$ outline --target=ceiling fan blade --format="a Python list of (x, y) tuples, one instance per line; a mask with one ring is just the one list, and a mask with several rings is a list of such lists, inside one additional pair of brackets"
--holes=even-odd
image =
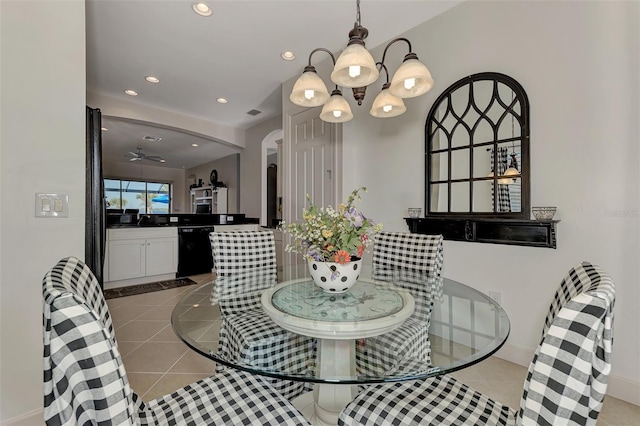
[(132, 158), (128, 161), (138, 161), (142, 159), (138, 157), (133, 157), (135, 158)]
[(131, 152), (127, 152), (130, 154), (136, 157), (138, 157), (140, 154), (139, 153)]
[(155, 158), (157, 157), (146, 157), (145, 159), (156, 162), (161, 162), (161, 158), (159, 157)]

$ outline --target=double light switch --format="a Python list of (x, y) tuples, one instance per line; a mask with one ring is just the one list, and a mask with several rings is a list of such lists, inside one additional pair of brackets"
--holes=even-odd
[(42, 193), (36, 193), (35, 198), (35, 217), (68, 217), (68, 194)]

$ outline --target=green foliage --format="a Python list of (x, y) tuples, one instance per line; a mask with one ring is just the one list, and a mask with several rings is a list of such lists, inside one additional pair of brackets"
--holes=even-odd
[(279, 228), (292, 236), (294, 242), (286, 247), (287, 252), (301, 253), (310, 258), (319, 261), (346, 263), (353, 257), (362, 257), (363, 253), (372, 242), (371, 237), (382, 230), (382, 224), (376, 224), (356, 209), (354, 205), (356, 200), (361, 200), (360, 191), (366, 192), (366, 187), (361, 187), (351, 192), (347, 199), (346, 204), (339, 204), (337, 211), (330, 206), (320, 208), (313, 204), (309, 195), (307, 193), (307, 200), (310, 205), (302, 211), (304, 221), (300, 223), (282, 223)]

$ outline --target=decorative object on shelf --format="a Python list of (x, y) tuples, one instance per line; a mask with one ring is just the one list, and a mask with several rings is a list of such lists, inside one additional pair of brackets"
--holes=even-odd
[(218, 173), (216, 169), (213, 169), (210, 174), (210, 182), (212, 187), (216, 187), (217, 186), (218, 178)]
[[(362, 105), (367, 87), (379, 78), (379, 70), (384, 69), (386, 74), (386, 82), (373, 104), (370, 114), (375, 117), (384, 118), (397, 116), (407, 111), (402, 98), (417, 97), (429, 91), (435, 84), (427, 67), (419, 61), (417, 55), (412, 51), (411, 42), (405, 38), (396, 38), (386, 45), (380, 62), (375, 62), (370, 52), (366, 50), (364, 41), (368, 35), (368, 30), (361, 25), (360, 0), (356, 0), (356, 20), (353, 28), (349, 33), (350, 41), (336, 61), (332, 53), (325, 48), (316, 48), (310, 53), (308, 64), (304, 69), (303, 73), (294, 85), (290, 99), (294, 104), (305, 107), (313, 107), (324, 105), (320, 118), (324, 121), (338, 123), (351, 120), (353, 115), (338, 86), (351, 88), (358, 105)], [(335, 64), (330, 78), (336, 87), (330, 95), (324, 82), (317, 74), (315, 67), (311, 65), (311, 57), (318, 51), (328, 52)], [(407, 43), (409, 52), (389, 83), (388, 69), (384, 63), (388, 48), (399, 40)]]
[(414, 207), (415, 208), (408, 208), (408, 213), (410, 218), (416, 218), (420, 217), (422, 209)]
[(552, 220), (554, 215), (556, 211), (556, 207), (532, 207), (532, 213), (535, 219), (538, 220)]
[[(318, 208), (307, 193), (307, 199), (310, 205), (302, 211), (303, 223), (289, 223), (282, 222), (279, 227), (282, 231), (291, 235), (293, 242), (287, 245), (285, 251), (303, 254), (308, 261), (311, 274), (317, 284), (324, 289), (326, 285), (330, 292), (339, 292), (346, 291), (350, 285), (356, 282), (359, 273), (361, 257), (365, 251), (372, 243), (372, 236), (382, 230), (382, 224), (376, 224), (357, 210), (354, 206), (355, 200), (361, 200), (360, 191), (366, 191), (366, 187), (361, 187), (351, 192), (347, 199), (346, 204), (340, 204), (337, 210), (330, 206)], [(326, 275), (323, 269), (316, 264), (314, 269), (315, 262), (337, 263), (339, 265), (349, 265), (355, 262), (358, 266), (354, 269), (353, 265), (347, 270), (340, 269), (335, 265), (326, 265), (332, 273)], [(353, 274), (357, 274), (351, 283), (349, 278)], [(344, 276), (347, 280), (343, 281)]]
[(347, 291), (357, 282), (362, 268), (362, 259), (357, 259), (344, 264), (336, 262), (328, 262), (312, 260), (308, 260), (309, 270), (315, 284), (319, 286), (324, 291), (328, 293), (342, 293)]

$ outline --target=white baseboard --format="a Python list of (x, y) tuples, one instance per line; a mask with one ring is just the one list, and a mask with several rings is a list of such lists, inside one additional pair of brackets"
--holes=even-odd
[(44, 425), (43, 408), (39, 408), (31, 411), (0, 422), (0, 426), (9, 426), (18, 424), (26, 426), (37, 426)]
[[(620, 399), (635, 405), (640, 405), (640, 382), (634, 381), (622, 376), (613, 375), (609, 375), (609, 380), (607, 388), (607, 395)], [(532, 359), (534, 354), (534, 350), (506, 343), (494, 356), (528, 368)]]
[(614, 375), (609, 375), (609, 381), (607, 389), (607, 394), (611, 396), (639, 406), (640, 406), (640, 383), (627, 379), (626, 377)]

